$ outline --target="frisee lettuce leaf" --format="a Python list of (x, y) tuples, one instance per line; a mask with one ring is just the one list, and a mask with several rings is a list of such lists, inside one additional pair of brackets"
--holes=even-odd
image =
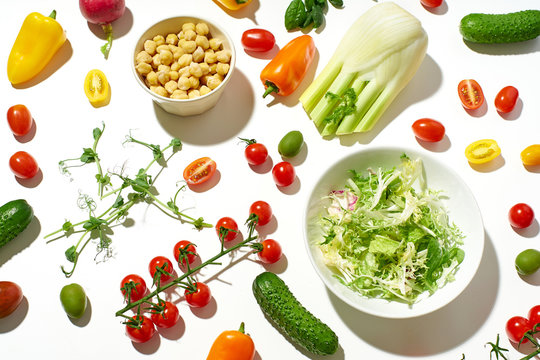
[(319, 246), (326, 265), (335, 270), (337, 278), (345, 285), (365, 296), (405, 302), (411, 305), (418, 301), (421, 294), (433, 294), (437, 289), (454, 280), (454, 276), (466, 254), (461, 248), (464, 236), (458, 227), (449, 220), (448, 213), (443, 203), (443, 193), (427, 188), (421, 159), (413, 160), (402, 154), (400, 166), (390, 169), (369, 169), (365, 175), (351, 169), (346, 187), (331, 192), (328, 196), (330, 203), (320, 221), (324, 234)]

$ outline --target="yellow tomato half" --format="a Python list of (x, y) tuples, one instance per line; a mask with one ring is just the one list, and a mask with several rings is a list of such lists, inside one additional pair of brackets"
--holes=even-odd
[(91, 104), (95, 107), (100, 107), (108, 104), (110, 100), (110, 87), (106, 77), (104, 73), (99, 70), (95, 69), (88, 72), (85, 79), (84, 84), (84, 90), (87, 97)]
[(533, 166), (540, 165), (540, 144), (536, 144), (526, 147), (521, 153), (521, 159), (524, 165), (527, 166)]
[(489, 139), (482, 139), (474, 142), (467, 146), (465, 150), (465, 155), (470, 163), (479, 164), (486, 163), (494, 159), (500, 155), (501, 150), (495, 140)]

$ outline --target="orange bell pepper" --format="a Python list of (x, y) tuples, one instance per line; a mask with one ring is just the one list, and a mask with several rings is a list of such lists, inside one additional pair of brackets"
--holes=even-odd
[(308, 35), (301, 35), (291, 41), (277, 53), (277, 54), (266, 66), (262, 71), (260, 75), (261, 80), (266, 89), (263, 98), (274, 91), (279, 95), (286, 96), (295, 91), (300, 84), (314, 58), (316, 48), (312, 38)]
[(218, 336), (214, 342), (207, 357), (207, 360), (253, 360), (255, 353), (255, 347), (253, 341), (249, 335), (245, 334), (244, 329), (244, 323), (241, 323), (239, 330), (229, 330), (225, 331)]
[(215, 0), (217, 3), (230, 10), (237, 10), (249, 4), (252, 0)]
[(8, 58), (7, 73), (9, 81), (15, 85), (28, 81), (38, 74), (47, 65), (54, 55), (66, 40), (66, 35), (61, 25), (55, 19), (57, 11), (53, 11), (49, 17), (44, 16), (36, 12), (31, 13), (25, 18)]

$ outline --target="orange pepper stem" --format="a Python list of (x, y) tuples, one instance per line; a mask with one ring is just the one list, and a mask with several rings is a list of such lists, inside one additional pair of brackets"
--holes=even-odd
[(245, 334), (245, 331), (244, 327), (245, 325), (243, 321), (240, 325), (239, 330), (237, 330), (243, 334)]
[(267, 80), (265, 83), (266, 87), (266, 90), (264, 94), (263, 93), (263, 98), (264, 98), (269, 94), (273, 92), (279, 93), (279, 88), (273, 83), (272, 82)]
[(56, 10), (53, 10), (49, 16), (50, 18), (55, 19), (56, 19)]

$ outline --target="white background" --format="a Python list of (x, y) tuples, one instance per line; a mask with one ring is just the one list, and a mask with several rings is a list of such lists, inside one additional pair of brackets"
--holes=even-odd
[[(511, 360), (523, 357), (504, 336), (505, 321), (513, 315), (526, 316), (528, 309), (538, 303), (539, 276), (520, 278), (514, 268), (514, 257), (525, 248), (538, 248), (538, 221), (525, 231), (515, 232), (507, 222), (507, 210), (517, 202), (526, 202), (540, 213), (537, 170), (523, 167), (519, 154), (527, 146), (539, 142), (539, 40), (509, 45), (466, 45), (458, 32), (459, 19), (471, 12), (504, 13), (538, 7), (537, 0), (506, 0), (446, 1), (438, 11), (429, 11), (416, 0), (395, 1), (420, 19), (430, 38), (427, 55), (416, 75), (370, 133), (323, 140), (298, 103), (299, 95), (327, 62), (350, 23), (375, 3), (369, 0), (344, 0), (345, 9), (329, 8), (323, 28), (310, 32), (319, 51), (300, 89), (287, 98), (263, 98), (258, 74), (277, 50), (255, 57), (244, 53), (240, 41), (242, 32), (257, 26), (273, 31), (279, 48), (301, 33), (285, 31), (282, 18), (289, 1), (255, 1), (239, 12), (226, 12), (210, 0), (184, 1), (128, 1), (125, 16), (113, 24), (116, 37), (108, 61), (98, 51), (104, 40), (100, 28), (87, 23), (81, 15), (76, 1), (12, 1), (2, 19), (0, 69), (6, 70), (7, 57), (25, 16), (34, 10), (47, 15), (54, 8), (69, 40), (34, 84), (14, 89), (8, 81), (5, 70), (0, 71), (3, 112), (16, 103), (26, 104), (37, 123), (34, 136), (16, 140), (5, 121), (0, 121), (0, 185), (0, 203), (23, 197), (33, 206), (36, 217), (24, 234), (0, 250), (0, 279), (20, 284), (26, 297), (16, 313), (0, 321), (0, 343), (3, 358), (29, 359), (36, 356), (59, 359), (130, 358), (167, 358), (204, 359), (216, 335), (227, 329), (236, 329), (243, 320), (256, 345), (256, 359), (317, 359), (293, 346), (264, 318), (250, 290), (254, 277), (265, 269), (279, 273), (302, 304), (336, 331), (341, 345), (337, 353), (327, 359), (462, 359), (487, 359), (489, 350), (483, 345), (500, 334), (502, 345), (510, 349)], [(355, 151), (379, 145), (399, 145), (432, 154), (456, 170), (475, 193), (485, 223), (485, 250), (478, 273), (463, 294), (441, 310), (415, 319), (393, 320), (374, 317), (351, 308), (326, 290), (310, 263), (304, 245), (302, 218), (308, 195), (319, 174), (336, 159)], [(184, 166), (200, 156), (211, 156), (218, 164), (219, 174), (204, 191), (185, 191), (180, 207), (214, 224), (221, 216), (231, 216), (243, 225), (251, 203), (261, 199), (270, 202), (276, 217), (261, 230), (261, 236), (280, 241), (285, 255), (276, 265), (264, 266), (243, 250), (224, 260), (224, 265), (204, 269), (198, 278), (209, 283), (214, 296), (209, 307), (191, 311), (179, 293), (171, 294), (183, 317), (178, 326), (141, 345), (134, 345), (124, 334), (124, 327), (114, 313), (123, 306), (118, 284), (125, 275), (136, 272), (150, 282), (146, 265), (156, 254), (171, 257), (174, 244), (183, 238), (195, 242), (204, 260), (220, 250), (214, 229), (198, 231), (165, 216), (153, 206), (139, 205), (130, 212), (132, 227), (114, 227), (114, 258), (96, 264), (94, 244), (87, 247), (72, 278), (66, 279), (60, 271), (66, 249), (76, 241), (75, 236), (47, 244), (43, 236), (59, 228), (66, 218), (75, 223), (86, 215), (75, 205), (79, 192), (95, 195), (94, 167), (72, 169), (72, 181), (58, 171), (58, 160), (79, 156), (82, 148), (92, 145), (91, 130), (105, 122), (106, 128), (99, 150), (105, 169), (114, 170), (123, 165), (130, 172), (146, 165), (152, 154), (132, 145), (121, 146), (130, 129), (136, 138), (164, 146), (175, 135), (185, 144), (155, 183), (164, 201), (174, 194)], [(237, 66), (227, 90), (214, 109), (201, 116), (180, 119), (157, 108), (137, 84), (130, 68), (135, 41), (147, 27), (166, 17), (188, 14), (204, 16), (222, 24), (234, 40), (237, 51)], [(290, 130), (302, 130), (306, 145), (294, 162), (298, 178), (289, 189), (278, 189), (272, 181), (271, 166), (281, 160), (276, 148), (280, 138)], [(113, 88), (110, 105), (95, 110), (83, 93), (83, 78), (93, 67), (103, 70)], [(79, 321), (68, 320), (59, 301), (60, 288), (74, 281), (84, 286), (91, 306)], [(485, 167), (470, 167), (463, 154), (468, 143), (485, 137), (497, 140), (503, 155)], [(17, 182), (7, 166), (10, 155), (21, 149), (35, 155), (43, 174), (31, 181)], [(409, 129), (414, 119), (431, 116), (445, 124), (447, 137), (437, 145), (420, 144)], [(487, 100), (483, 108), (473, 114), (462, 109), (456, 91), (459, 80), (472, 77), (481, 83)], [(255, 170), (243, 158), (243, 146), (237, 137), (254, 138), (268, 146), (272, 161)], [(511, 84), (520, 90), (520, 99), (515, 111), (504, 117), (498, 114), (492, 102), (499, 89)]]

